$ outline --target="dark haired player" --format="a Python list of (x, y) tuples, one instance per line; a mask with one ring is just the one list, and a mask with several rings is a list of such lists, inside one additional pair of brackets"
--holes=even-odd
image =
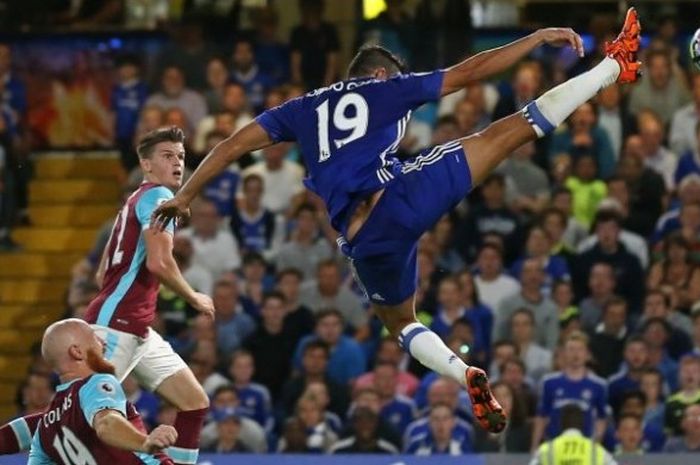
[(545, 28), (511, 44), (478, 54), (450, 68), (427, 73), (405, 74), (402, 63), (388, 51), (378, 46), (362, 48), (349, 65), (348, 79), (314, 91), (260, 114), (256, 120), (217, 145), (176, 196), (157, 209), (152, 222), (159, 228), (167, 227), (171, 218), (187, 216), (189, 203), (208, 181), (245, 153), (282, 141), (298, 141), (309, 171), (306, 186), (324, 199), (333, 227), (342, 234), (339, 243), (352, 264), (357, 278), (385, 326), (417, 360), (435, 371), (458, 381), (469, 391), (476, 419), (488, 430), (496, 433), (505, 427), (505, 414), (492, 396), (483, 370), (465, 365), (436, 335), (414, 318), (417, 240), (516, 148), (551, 131), (598, 90), (615, 82), (632, 82), (637, 79), (640, 26), (634, 9), (629, 10), (620, 36), (606, 47), (607, 56), (595, 68), (554, 88), (526, 106), (522, 111), (496, 122), (478, 134), (427, 149), (409, 161), (401, 162), (393, 156), (406, 130), (412, 111), (426, 102), (454, 92), (473, 82), (503, 71), (543, 43), (555, 45), (569, 44), (583, 55), (581, 38), (571, 29)]
[(160, 451), (174, 443), (178, 434), (172, 426), (160, 425), (147, 435), (134, 406), (126, 401), (125, 393), (114, 374), (114, 366), (103, 358), (104, 343), (87, 323), (78, 319), (69, 319), (56, 322), (46, 329), (42, 343), (42, 355), (57, 373), (61, 382), (52, 401), (42, 415), (32, 441), (28, 465), (113, 464), (173, 464), (172, 460)]

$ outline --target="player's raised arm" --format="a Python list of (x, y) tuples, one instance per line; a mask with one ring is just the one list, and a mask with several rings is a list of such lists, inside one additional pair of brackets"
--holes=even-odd
[(527, 55), (531, 51), (538, 46), (544, 44), (559, 46), (570, 45), (582, 56), (584, 52), (582, 40), (578, 34), (569, 28), (546, 28), (537, 31), (525, 37), (503, 46), (481, 52), (447, 69), (444, 76), (441, 92), (442, 96), (455, 92), (464, 87), (470, 82), (480, 80), (501, 72), (505, 70)]
[(257, 122), (253, 121), (215, 146), (202, 162), (189, 179), (177, 193), (174, 198), (160, 205), (153, 213), (151, 224), (160, 230), (164, 229), (170, 220), (188, 216), (189, 205), (194, 198), (209, 181), (246, 153), (266, 147), (274, 143), (264, 128)]

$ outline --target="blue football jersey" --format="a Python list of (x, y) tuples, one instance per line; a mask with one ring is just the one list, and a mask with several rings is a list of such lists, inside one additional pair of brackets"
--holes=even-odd
[(560, 418), (561, 409), (566, 405), (575, 404), (585, 412), (585, 424), (583, 433), (588, 437), (592, 437), (595, 420), (607, 418), (607, 409), (608, 395), (606, 381), (590, 373), (580, 380), (574, 380), (567, 378), (561, 371), (544, 377), (540, 393), (540, 400), (537, 415), (549, 418), (546, 433), (547, 438), (553, 438), (561, 433)]
[(304, 184), (324, 200), (334, 228), (345, 235), (347, 225), (347, 216), (363, 198), (391, 183), (400, 168), (395, 161), (394, 154), (405, 133), (412, 111), (424, 103), (439, 99), (444, 74), (441, 70), (428, 73), (416, 73), (400, 75), (384, 80), (361, 78), (338, 82), (328, 87), (320, 88), (260, 114), (256, 119), (273, 141), (298, 141), (309, 175)]

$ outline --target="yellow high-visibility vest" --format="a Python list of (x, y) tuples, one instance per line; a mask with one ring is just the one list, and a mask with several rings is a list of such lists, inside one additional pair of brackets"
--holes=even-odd
[(545, 443), (541, 445), (538, 451), (540, 465), (605, 465), (605, 457), (604, 448), (591, 439), (584, 436), (577, 432), (575, 433), (567, 431), (553, 440)]

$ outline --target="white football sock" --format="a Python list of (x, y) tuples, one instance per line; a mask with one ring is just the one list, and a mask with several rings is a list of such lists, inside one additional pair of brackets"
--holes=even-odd
[(551, 132), (581, 105), (597, 94), (600, 89), (609, 86), (615, 82), (620, 73), (620, 65), (613, 59), (605, 57), (599, 64), (590, 70), (567, 81), (548, 91), (525, 107), (522, 112), (528, 120), (539, 137)]
[(408, 325), (402, 330), (399, 338), (399, 342), (403, 348), (422, 364), (441, 375), (449, 377), (457, 381), (460, 385), (465, 386), (466, 382), (465, 373), (468, 366), (455, 354), (447, 347), (439, 336), (420, 323), (416, 322)]

